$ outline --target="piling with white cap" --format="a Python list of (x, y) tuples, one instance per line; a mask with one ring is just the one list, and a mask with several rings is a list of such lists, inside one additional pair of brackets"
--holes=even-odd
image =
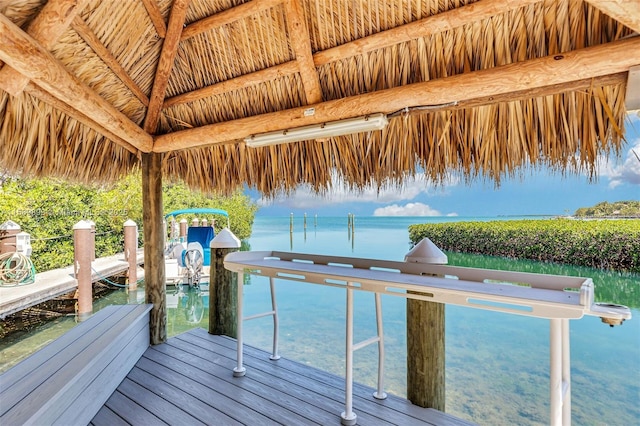
[[(434, 408), (440, 411), (445, 411), (445, 304), (413, 299), (407, 299), (407, 399), (417, 406)], [(405, 257), (405, 262), (431, 264), (445, 264), (449, 261), (447, 257), (429, 238), (423, 238)]]
[(210, 278), (209, 289), (209, 333), (217, 335), (226, 335), (232, 337), (237, 337), (237, 284), (232, 272), (224, 269), (224, 257), (229, 253), (237, 251), (241, 245), (240, 240), (233, 234), (229, 228), (224, 228), (218, 233), (210, 243), (211, 253)]

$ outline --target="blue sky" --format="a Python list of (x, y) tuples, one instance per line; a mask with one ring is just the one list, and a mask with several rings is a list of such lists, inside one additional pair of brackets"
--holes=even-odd
[[(603, 201), (640, 200), (640, 163), (633, 152), (640, 156), (640, 112), (629, 113), (626, 125), (626, 143), (619, 158), (602, 159), (598, 166), (598, 176), (596, 182), (589, 182), (588, 176), (574, 174), (567, 176), (541, 169), (525, 172), (522, 177), (504, 178), (498, 189), (492, 181), (479, 181), (469, 184), (454, 177), (442, 187), (436, 188), (421, 180), (407, 183), (403, 189), (392, 188), (376, 194), (375, 190), (353, 193), (336, 190), (325, 196), (317, 196), (303, 186), (289, 197), (280, 197), (274, 200), (264, 200), (253, 194), (260, 207), (258, 216), (286, 216), (292, 213), (296, 215), (342, 216), (351, 213), (362, 216), (448, 216), (547, 215), (572, 214), (577, 208), (590, 206)], [(333, 187), (340, 188), (339, 183)]]

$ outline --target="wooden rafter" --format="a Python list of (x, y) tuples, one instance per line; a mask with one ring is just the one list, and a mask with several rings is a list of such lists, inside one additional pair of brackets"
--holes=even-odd
[(152, 138), (126, 116), (115, 108), (77, 78), (68, 72), (63, 65), (52, 56), (50, 52), (25, 33), (5, 16), (0, 13), (0, 59), (24, 75), (51, 95), (70, 107), (81, 112), (93, 121), (115, 134), (140, 151), (149, 152), (152, 148)]
[(301, 5), (299, 0), (287, 0), (285, 3), (285, 9), (287, 17), (287, 23), (289, 31), (289, 40), (295, 54), (305, 93), (308, 104), (315, 104), (323, 101), (322, 91), (318, 74), (313, 60), (311, 44)]
[(154, 151), (165, 152), (237, 141), (253, 134), (309, 125), (380, 112), (389, 113), (407, 108), (429, 105), (443, 105), (443, 110), (453, 103), (466, 103), (470, 106), (479, 99), (485, 99), (490, 102), (497, 97), (516, 94), (520, 97), (540, 96), (540, 88), (554, 86), (552, 93), (557, 93), (559, 86), (592, 79), (625, 72), (640, 60), (627, 52), (640, 51), (640, 37), (633, 38), (556, 55), (469, 73), (433, 80), (321, 103), (314, 106), (315, 114), (309, 115), (307, 106), (189, 129), (154, 137)]
[(101, 134), (113, 142), (134, 154), (140, 154), (137, 148), (100, 124), (89, 117), (82, 112), (73, 108), (72, 107), (56, 98), (32, 82), (29, 82), (25, 88), (24, 92), (35, 98), (40, 100), (90, 128)]
[(640, 1), (636, 0), (585, 0), (590, 4), (612, 18), (618, 21), (631, 29), (637, 33), (640, 33)]
[[(50, 50), (62, 34), (68, 27), (73, 19), (84, 7), (88, 1), (86, 0), (51, 0), (46, 3), (44, 7), (27, 28), (27, 33), (42, 45), (45, 49)], [(0, 71), (0, 80), (2, 83), (2, 89), (14, 96), (19, 95), (24, 89), (30, 80), (11, 67), (5, 66)]]
[(214, 28), (217, 28), (235, 21), (257, 14), (263, 10), (271, 8), (280, 4), (286, 0), (254, 0), (199, 20), (188, 25), (182, 32), (181, 41), (183, 41)]
[(127, 72), (120, 64), (107, 48), (95, 34), (81, 17), (77, 16), (73, 21), (72, 26), (78, 34), (94, 51), (114, 73), (145, 106), (149, 106), (149, 100), (145, 93), (140, 88), (131, 78)]
[(540, 1), (540, 0), (483, 0), (434, 15), (420, 20), (378, 33), (316, 53), (313, 57), (315, 65), (319, 66), (350, 57), (435, 34), (487, 19)]
[(279, 65), (261, 70), (253, 73), (247, 74), (213, 85), (172, 97), (165, 100), (162, 108), (168, 108), (172, 106), (186, 103), (232, 91), (252, 86), (259, 82), (274, 80), (278, 78), (296, 73), (299, 70), (297, 61), (291, 61)]
[(178, 48), (187, 10), (190, 0), (176, 0), (173, 4), (168, 26), (155, 76), (153, 87), (146, 116), (143, 127), (146, 132), (152, 134), (156, 131), (158, 124), (166, 90)]
[(166, 34), (166, 26), (163, 15), (161, 13), (156, 0), (142, 0), (142, 2), (157, 33), (160, 38), (165, 38)]
[[(449, 11), (389, 30), (378, 33), (324, 51), (313, 53), (313, 61), (316, 67), (324, 65), (330, 62), (341, 60), (356, 55), (372, 51), (378, 48), (397, 44), (476, 22), (490, 17), (498, 13), (503, 13), (540, 1), (538, 0), (518, 0), (505, 2), (504, 0), (484, 0)], [(219, 83), (203, 89), (183, 94), (178, 97), (173, 98), (170, 104), (166, 103), (165, 107), (193, 101), (211, 96), (210, 93), (219, 94), (223, 83)], [(262, 77), (261, 79), (253, 78), (249, 81), (254, 85), (260, 84), (270, 79), (271, 73), (266, 72), (261, 76), (252, 74), (253, 77)], [(216, 21), (218, 26), (229, 22), (229, 17), (225, 20)], [(205, 31), (215, 26), (211, 25), (201, 31)], [(185, 30), (189, 29), (189, 25)]]

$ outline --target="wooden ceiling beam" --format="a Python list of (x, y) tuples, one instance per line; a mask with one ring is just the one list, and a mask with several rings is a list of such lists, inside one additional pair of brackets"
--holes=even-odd
[[(540, 0), (482, 0), (468, 5), (389, 30), (378, 33), (323, 51), (317, 52), (312, 56), (315, 67), (321, 66), (333, 61), (337, 61), (360, 54), (372, 51), (381, 47), (390, 46), (465, 25), (489, 18), (498, 13), (502, 13), (534, 3)], [(174, 97), (170, 102), (165, 102), (164, 107), (190, 102), (210, 96), (210, 93), (219, 94), (223, 83), (218, 84)], [(261, 71), (251, 74), (252, 79), (248, 80), (254, 85), (260, 84), (270, 79), (272, 74), (265, 69), (264, 75), (258, 75)], [(200, 29), (201, 32), (230, 22), (230, 18), (227, 17), (207, 26)], [(308, 65), (299, 71), (311, 69)], [(252, 4), (258, 2), (250, 2), (238, 7)], [(188, 31), (190, 26), (183, 31), (183, 36)], [(203, 20), (219, 17), (219, 14)], [(303, 81), (308, 81), (309, 77), (305, 78), (303, 74)], [(247, 83), (244, 87), (251, 85)]]
[(154, 82), (144, 123), (143, 128), (146, 132), (151, 134), (155, 133), (158, 126), (161, 111), (166, 91), (176, 55), (186, 15), (190, 0), (175, 0), (172, 7), (167, 30), (155, 75)]
[(263, 82), (277, 79), (287, 75), (294, 74), (299, 71), (299, 66), (297, 61), (290, 61), (285, 63), (258, 71), (253, 73), (247, 74), (206, 87), (169, 98), (164, 101), (163, 109), (176, 105), (197, 101), (197, 100), (249, 87)]
[(127, 72), (113, 55), (95, 34), (81, 17), (76, 16), (71, 25), (78, 34), (94, 51), (102, 60), (127, 87), (145, 106), (149, 106), (149, 99), (136, 83), (132, 79)]
[(407, 24), (371, 35), (339, 46), (315, 53), (313, 57), (314, 62), (317, 67), (333, 62), (416, 39), (439, 33), (496, 16), (535, 3), (539, 4), (540, 0), (483, 0), (444, 12)]
[(226, 25), (238, 20), (243, 19), (280, 4), (286, 0), (254, 0), (248, 2), (202, 19), (187, 25), (182, 32), (181, 41), (186, 40), (204, 32)]
[(159, 8), (158, 4), (156, 0), (141, 0), (157, 33), (160, 38), (165, 38), (166, 34), (166, 26), (164, 18)]
[(152, 148), (152, 138), (125, 115), (103, 99), (99, 95), (73, 75), (69, 73), (61, 63), (46, 49), (29, 36), (4, 15), (0, 13), (0, 59), (28, 78), (47, 92), (71, 108), (84, 114), (94, 122), (107, 129), (137, 149), (144, 152), (150, 152)]
[(315, 104), (323, 101), (322, 91), (318, 74), (314, 63), (309, 33), (304, 18), (304, 14), (299, 0), (287, 0), (285, 3), (285, 10), (287, 18), (287, 25), (289, 32), (289, 40), (295, 55), (306, 97), (307, 104)]
[(640, 33), (640, 1), (636, 0), (586, 0), (590, 5), (601, 11), (605, 14), (625, 25), (637, 33)]
[(630, 67), (640, 64), (640, 58), (627, 52), (640, 51), (640, 37), (628, 39), (560, 54), (473, 72), (320, 103), (311, 108), (302, 107), (189, 129), (154, 137), (154, 152), (166, 152), (238, 141), (255, 134), (316, 124), (375, 113), (392, 113), (408, 107), (433, 106), (437, 109), (447, 109), (456, 103), (470, 103), (475, 100), (501, 97), (506, 100), (515, 94), (519, 98), (530, 96), (540, 96), (540, 88), (564, 85), (628, 71)]
[[(44, 6), (40, 12), (29, 25), (26, 32), (43, 46), (46, 50), (51, 50), (63, 32), (67, 29), (74, 18), (85, 6), (88, 0), (49, 0)], [(24, 89), (30, 80), (11, 67), (5, 66), (0, 71), (0, 81), (2, 81), (3, 89), (13, 96), (18, 96)]]

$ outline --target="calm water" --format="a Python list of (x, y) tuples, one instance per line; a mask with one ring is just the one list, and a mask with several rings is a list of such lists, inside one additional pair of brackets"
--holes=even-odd
[[(549, 424), (549, 322), (545, 320), (447, 305), (446, 312), (446, 412), (486, 425), (506, 424), (539, 425)], [(574, 425), (639, 425), (640, 418), (640, 277), (581, 268), (449, 253), (449, 263), (456, 265), (593, 277), (598, 299), (632, 306), (634, 318), (620, 327), (610, 328), (593, 316), (571, 321), (572, 401)], [(302, 217), (295, 217), (293, 235), (289, 233), (289, 218), (256, 218), (253, 234), (249, 242), (252, 250), (279, 250), (394, 260), (402, 260), (409, 248), (407, 225), (429, 221), (464, 220), (460, 218), (388, 218), (356, 217), (354, 237), (347, 231), (347, 218), (329, 218), (308, 216), (305, 233)], [(339, 374), (344, 375), (344, 338), (345, 294), (343, 289), (278, 280), (277, 288), (281, 327), (280, 351), (283, 356)], [(386, 390), (404, 397), (406, 384), (406, 350), (405, 299), (383, 295), (383, 309), (386, 349)], [(168, 294), (169, 334), (173, 335), (195, 326), (207, 328), (208, 298), (195, 295)], [(74, 323), (69, 319), (48, 324), (19, 343), (6, 339), (0, 345), (0, 362), (8, 366), (24, 352), (54, 338)], [(355, 341), (363, 340), (375, 334), (375, 317), (373, 295), (355, 292)], [(268, 278), (252, 277), (245, 287), (245, 315), (270, 310)], [(355, 352), (355, 380), (375, 387), (377, 357), (374, 345)], [(270, 350), (272, 326), (270, 319), (265, 318), (245, 322), (246, 343)], [(117, 291), (104, 303), (126, 303), (127, 295)]]

